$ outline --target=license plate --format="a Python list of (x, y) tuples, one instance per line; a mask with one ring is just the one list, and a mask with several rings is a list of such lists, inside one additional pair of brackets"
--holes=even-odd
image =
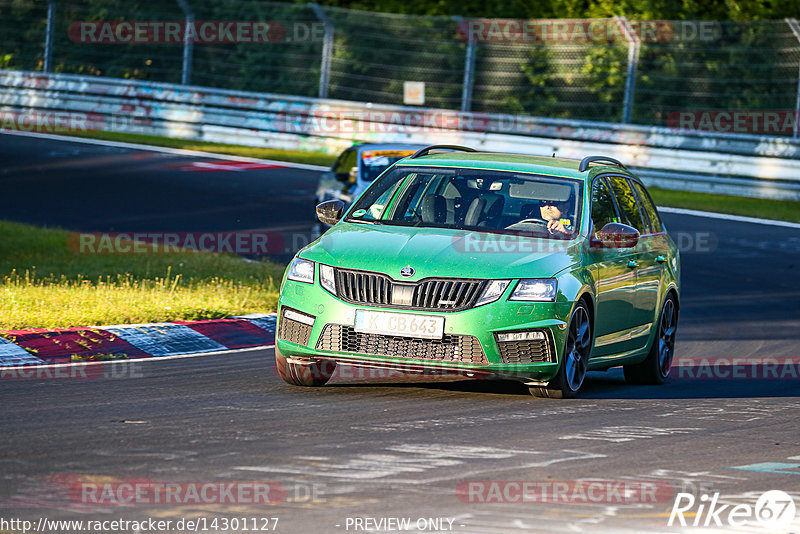
[(355, 323), (354, 330), (359, 332), (412, 337), (434, 339), (439, 339), (443, 338), (444, 322), (443, 317), (387, 312), (379, 312), (368, 310), (357, 310), (355, 316)]

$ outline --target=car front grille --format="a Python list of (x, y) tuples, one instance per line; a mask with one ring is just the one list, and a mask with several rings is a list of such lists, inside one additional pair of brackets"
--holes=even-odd
[(312, 328), (312, 326), (284, 317), (287, 309), (288, 308), (283, 308), (279, 324), (277, 337), (280, 339), (299, 344), (304, 345), (308, 344)]
[(472, 336), (445, 334), (442, 339), (424, 339), (356, 332), (354, 328), (346, 325), (328, 324), (324, 329), (316, 345), (317, 350), (333, 351), (369, 355), (469, 363), (478, 364), (488, 364), (484, 351), (478, 339)]
[(430, 278), (415, 282), (396, 282), (385, 274), (372, 272), (337, 269), (335, 273), (336, 294), (344, 300), (352, 303), (423, 310), (458, 311), (471, 307), (477, 299), (485, 284), (485, 280), (442, 278)]
[(496, 341), (501, 358), (502, 363), (509, 364), (540, 363), (552, 363), (556, 361), (555, 356), (550, 339), (548, 334), (547, 339), (542, 340), (504, 341), (505, 342)]
[(413, 297), (412, 306), (422, 309), (463, 309), (473, 304), (484, 284), (484, 281), (472, 280), (465, 281), (448, 279), (431, 279), (421, 281), (415, 289)]
[(393, 282), (388, 276), (378, 273), (341, 270), (335, 271), (336, 294), (345, 300), (353, 302), (384, 305), (391, 304)]

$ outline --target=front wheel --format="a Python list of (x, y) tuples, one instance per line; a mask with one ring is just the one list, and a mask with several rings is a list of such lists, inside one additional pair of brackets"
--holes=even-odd
[(336, 367), (336, 362), (331, 360), (316, 361), (306, 364), (300, 364), (289, 362), (286, 357), (282, 355), (276, 345), (275, 350), (275, 356), (278, 375), (286, 382), (290, 384), (300, 386), (317, 387), (325, 385), (331, 377)]
[(584, 302), (580, 301), (575, 307), (571, 316), (565, 350), (559, 370), (555, 378), (545, 386), (536, 386), (528, 388), (535, 397), (554, 398), (571, 398), (577, 394), (585, 378), (592, 346), (592, 327), (588, 308)]
[(646, 385), (654, 385), (663, 384), (666, 380), (670, 371), (673, 358), (678, 316), (678, 309), (673, 295), (669, 294), (665, 300), (658, 321), (656, 335), (650, 351), (644, 361), (638, 364), (624, 365), (624, 377), (629, 384)]

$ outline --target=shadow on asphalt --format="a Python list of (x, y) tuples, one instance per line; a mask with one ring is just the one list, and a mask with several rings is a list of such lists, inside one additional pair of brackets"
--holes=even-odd
[(621, 370), (613, 370), (606, 374), (590, 376), (585, 383), (580, 398), (589, 399), (712, 399), (800, 397), (800, 380), (778, 379), (689, 379), (675, 378), (659, 386), (632, 386), (625, 383)]
[[(800, 380), (764, 379), (671, 379), (661, 386), (634, 386), (626, 384), (620, 367), (604, 372), (590, 372), (577, 399), (698, 399), (800, 397)], [(413, 381), (390, 381), (382, 380), (351, 382), (335, 382), (328, 384), (325, 388), (414, 388), (469, 393), (479, 393), (515, 396), (529, 396), (528, 388), (521, 383), (508, 380), (450, 380), (417, 382)]]

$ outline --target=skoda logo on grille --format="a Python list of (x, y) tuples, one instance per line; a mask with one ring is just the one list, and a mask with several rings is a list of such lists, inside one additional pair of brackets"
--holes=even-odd
[(415, 271), (411, 266), (407, 266), (400, 269), (400, 275), (407, 278), (413, 276), (415, 272)]

